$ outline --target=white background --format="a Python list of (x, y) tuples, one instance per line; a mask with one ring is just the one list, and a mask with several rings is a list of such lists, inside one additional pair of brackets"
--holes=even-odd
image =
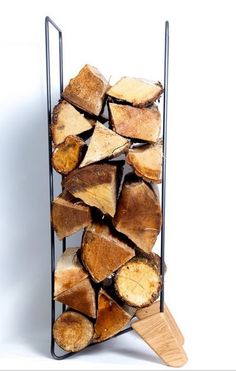
[(236, 369), (235, 351), (236, 317), (235, 273), (236, 257), (236, 201), (236, 158), (235, 154), (236, 128), (235, 112), (236, 60), (235, 46), (236, 32), (234, 1), (127, 1), (86, 0), (82, 1), (1, 1), (0, 28), (1, 52), (0, 62), (1, 178), (0, 186), (1, 206), (0, 292), (1, 296), (0, 335), (1, 369), (135, 369), (167, 369), (134, 332), (88, 350), (71, 359), (59, 362), (52, 360), (49, 355), (50, 301), (50, 265), (47, 144), (44, 43), (44, 17), (49, 14), (64, 31), (65, 83), (86, 63), (96, 65), (107, 78), (128, 75), (162, 80), (164, 21), (168, 18), (170, 25), (169, 120), (166, 255), (168, 270), (166, 277), (166, 300), (185, 336), (185, 348), (190, 358), (185, 370)]

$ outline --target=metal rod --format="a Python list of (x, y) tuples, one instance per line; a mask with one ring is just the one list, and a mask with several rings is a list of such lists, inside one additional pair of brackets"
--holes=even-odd
[(166, 170), (167, 148), (167, 122), (168, 100), (168, 82), (169, 60), (169, 23), (167, 20), (165, 23), (165, 38), (164, 61), (164, 88), (163, 111), (163, 147), (162, 170), (162, 219), (161, 242), (161, 268), (162, 284), (162, 288), (160, 296), (160, 311), (164, 313), (164, 285), (165, 263), (165, 222), (166, 200)]
[[(49, 23), (58, 31), (59, 45), (59, 70), (60, 92), (60, 96), (63, 90), (63, 48), (62, 33), (59, 27), (47, 16), (45, 19), (45, 36), (46, 58), (46, 74), (47, 96), (47, 110), (48, 132), (48, 145), (49, 167), (49, 182), (50, 204), (50, 217), (52, 212), (52, 204), (54, 197), (54, 190), (53, 171), (51, 162), (52, 148), (51, 133), (50, 129), (51, 121), (51, 108), (52, 102), (51, 95), (51, 75), (50, 52)], [(55, 319), (55, 301), (53, 300), (54, 286), (55, 257), (55, 239), (54, 230), (51, 221), (50, 228), (51, 250), (51, 334), (52, 334), (53, 326)], [(62, 359), (55, 354), (55, 343), (52, 335), (51, 337), (51, 352), (52, 356), (56, 359)], [(66, 243), (64, 238), (62, 245), (63, 249), (63, 252), (66, 247)], [(65, 306), (62, 306), (62, 310), (65, 311)]]

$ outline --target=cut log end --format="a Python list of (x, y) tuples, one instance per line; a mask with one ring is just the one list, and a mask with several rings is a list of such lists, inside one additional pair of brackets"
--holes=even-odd
[(54, 168), (57, 172), (65, 175), (67, 174), (76, 168), (80, 162), (82, 154), (82, 150), (85, 144), (83, 140), (75, 136), (68, 136), (63, 143), (59, 144), (54, 150), (52, 156), (52, 164)]
[(161, 118), (160, 113), (157, 107), (153, 105), (152, 107), (148, 108), (138, 108), (123, 104), (110, 103), (109, 105), (110, 121), (114, 130), (119, 134), (129, 138), (151, 142), (156, 142), (159, 138), (161, 126)]
[(129, 140), (117, 134), (111, 130), (107, 128), (101, 123), (97, 122), (86, 153), (84, 158), (79, 167), (83, 167), (96, 162), (100, 161), (104, 159), (116, 157), (123, 153), (127, 152), (129, 148), (130, 144)]
[(158, 196), (153, 189), (140, 179), (135, 178), (130, 180), (128, 175), (123, 185), (119, 199), (115, 216), (113, 220), (113, 224), (118, 231), (124, 234), (139, 247), (142, 251), (149, 253), (151, 252), (161, 228), (161, 214), (160, 201)]
[(77, 352), (85, 348), (91, 341), (94, 332), (93, 328), (93, 324), (84, 316), (75, 312), (69, 311), (64, 313), (58, 317), (54, 324), (53, 329), (53, 335), (55, 340), (59, 347), (68, 352)]
[(114, 85), (108, 90), (107, 94), (110, 96), (120, 100), (123, 100), (132, 104), (137, 107), (144, 107), (149, 105), (156, 101), (161, 95), (163, 91), (163, 87), (160, 83), (154, 84), (145, 81), (137, 78), (123, 77)]
[(155, 265), (150, 262), (150, 260), (143, 258), (134, 258), (127, 263), (116, 273), (115, 282), (115, 287), (117, 292), (121, 299), (129, 305), (136, 307), (144, 307), (149, 305), (156, 300), (159, 294), (161, 283), (160, 275)]
[(64, 100), (62, 100), (53, 108), (52, 123), (51, 128), (52, 138), (55, 145), (61, 144), (65, 140), (67, 136), (72, 135), (78, 135), (93, 128), (93, 123), (89, 120), (85, 118), (83, 114), (78, 111), (70, 104)]
[(67, 248), (63, 254), (60, 257), (57, 263), (55, 272), (54, 277), (54, 296), (56, 297), (61, 294), (71, 289), (76, 285), (83, 280), (88, 277), (88, 273), (84, 270), (77, 257), (78, 247), (74, 248)]
[(92, 164), (83, 168), (76, 169), (67, 176), (63, 181), (63, 185), (65, 189), (75, 196), (83, 200), (88, 205), (98, 208), (102, 213), (114, 216), (116, 208), (118, 184), (123, 163), (124, 162), (118, 162), (108, 163)]
[(91, 284), (89, 278), (85, 278), (70, 289), (63, 292), (59, 295), (55, 297), (55, 301), (56, 300), (68, 306), (73, 309), (78, 311), (92, 318), (96, 318), (96, 310), (95, 293), (94, 289)]
[(73, 104), (77, 107), (91, 114), (98, 116), (102, 110), (106, 92), (109, 86), (106, 80), (98, 70), (94, 67), (86, 64), (81, 70), (77, 76), (70, 80), (69, 84), (68, 84), (61, 95), (69, 102)]
[(67, 192), (63, 192), (62, 194), (53, 201), (52, 210), (52, 224), (57, 236), (60, 240), (73, 234), (77, 232), (81, 229), (87, 226), (91, 223), (91, 212), (89, 206), (85, 205), (81, 200), (77, 200), (71, 195)]
[(87, 228), (83, 237), (82, 248), (82, 259), (85, 266), (90, 273), (95, 282), (101, 282), (134, 256), (135, 252), (133, 248), (119, 238), (119, 236), (112, 231), (107, 225), (103, 224), (93, 224)]
[(131, 318), (131, 316), (123, 309), (102, 289), (99, 292), (98, 301), (98, 305), (97, 318), (94, 330), (95, 330), (94, 338), (94, 342), (100, 342), (105, 340), (113, 336), (119, 332), (127, 325)]
[(159, 143), (154, 145), (146, 145), (135, 148), (130, 149), (128, 153), (126, 158), (127, 162), (133, 167), (136, 174), (138, 176), (149, 182), (161, 183), (162, 179), (162, 175), (161, 171), (162, 167), (162, 145), (163, 144)]

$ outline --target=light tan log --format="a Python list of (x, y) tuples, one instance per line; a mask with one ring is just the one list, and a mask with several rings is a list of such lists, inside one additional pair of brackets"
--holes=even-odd
[[(167, 319), (171, 328), (172, 332), (176, 338), (179, 343), (179, 344), (183, 345), (184, 343), (184, 338), (172, 314), (166, 304), (164, 306), (164, 310), (165, 316)], [(160, 302), (158, 299), (158, 301), (145, 308), (138, 309), (135, 314), (138, 319), (142, 319), (154, 314), (160, 313)]]
[(119, 134), (131, 138), (151, 142), (156, 142), (159, 138), (161, 126), (161, 118), (160, 113), (157, 107), (153, 106), (150, 108), (138, 108), (127, 105), (117, 104), (113, 103), (109, 103), (110, 121), (114, 130)]
[(102, 160), (108, 158), (118, 157), (121, 153), (127, 152), (130, 145), (130, 141), (117, 134), (111, 130), (107, 128), (101, 123), (97, 122), (86, 153), (84, 158), (79, 167), (83, 167), (88, 165)]
[(63, 174), (67, 174), (76, 168), (80, 162), (82, 158), (82, 150), (85, 144), (83, 140), (75, 136), (69, 135), (71, 136), (66, 137), (65, 141), (61, 144), (57, 145), (52, 154), (52, 164), (55, 170), (59, 173)]
[(131, 324), (132, 327), (153, 350), (162, 360), (166, 365), (173, 367), (180, 367), (184, 365), (187, 361), (187, 356), (181, 344), (177, 340), (175, 336), (169, 323), (168, 318), (165, 313), (156, 313), (135, 322)]
[(54, 324), (53, 329), (53, 335), (55, 340), (59, 347), (63, 349), (68, 352), (77, 352), (83, 349), (88, 346), (92, 339), (94, 331), (92, 322), (89, 321), (86, 317), (79, 313), (71, 311), (67, 311), (58, 317)]
[(102, 289), (99, 291), (98, 302), (97, 318), (94, 330), (95, 330), (94, 339), (95, 342), (100, 342), (105, 340), (113, 336), (123, 329), (127, 325), (131, 318), (131, 316), (124, 310)]
[(67, 192), (63, 192), (62, 194), (53, 201), (52, 208), (52, 221), (53, 227), (57, 235), (60, 240), (73, 234), (90, 224), (91, 220), (91, 213), (90, 208), (86, 205), (80, 200), (77, 200), (71, 195)]
[(84, 117), (84, 114), (82, 114), (78, 111), (70, 104), (64, 100), (62, 100), (55, 106), (53, 110), (51, 130), (52, 134), (52, 138), (55, 145), (61, 144), (65, 140), (67, 136), (72, 135), (77, 135), (89, 130), (93, 128), (93, 124), (92, 120), (89, 120)]
[(96, 311), (95, 292), (92, 286), (89, 278), (84, 278), (84, 279), (71, 288), (63, 292), (54, 298), (56, 300), (90, 317), (96, 318)]
[(93, 164), (84, 168), (76, 169), (63, 179), (63, 185), (65, 189), (75, 196), (83, 200), (87, 204), (95, 207), (101, 210), (104, 214), (108, 214), (114, 216), (116, 209), (118, 185), (119, 176), (119, 172), (121, 169), (121, 162), (112, 162), (110, 163)]
[(134, 179), (127, 177), (123, 185), (117, 206), (117, 210), (113, 222), (116, 229), (120, 232), (124, 234), (136, 244), (139, 248), (148, 253), (151, 252), (161, 228), (161, 212), (159, 196), (154, 192), (152, 188), (140, 179)]
[(110, 96), (120, 100), (123, 100), (134, 105), (132, 106), (143, 107), (151, 104), (155, 101), (160, 97), (163, 91), (163, 88), (160, 83), (155, 84), (147, 82), (141, 79), (128, 77), (123, 77), (114, 85), (108, 90), (107, 94)]
[(69, 84), (67, 85), (62, 94), (65, 99), (79, 108), (91, 114), (98, 116), (102, 109), (105, 97), (105, 94), (109, 86), (108, 83), (102, 74), (94, 67), (87, 64), (80, 70), (78, 75), (70, 80)]
[(135, 254), (135, 250), (126, 243), (120, 239), (120, 237), (109, 228), (108, 225), (102, 224), (93, 224), (87, 228), (83, 237), (82, 248), (82, 258), (84, 265), (90, 273), (92, 277), (96, 282), (100, 282), (109, 276), (134, 256)]
[(161, 286), (161, 281), (160, 274), (155, 264), (151, 262), (151, 260), (144, 258), (134, 258), (129, 261), (118, 270), (115, 276), (115, 288), (119, 297), (129, 305), (136, 307), (144, 307), (149, 305), (154, 302), (157, 298), (159, 294)]
[(57, 263), (54, 276), (54, 298), (66, 291), (71, 289), (83, 280), (88, 277), (88, 273), (84, 269), (80, 263), (77, 257), (77, 253), (80, 248), (67, 248), (63, 254), (60, 257)]
[(130, 149), (128, 153), (126, 158), (127, 162), (133, 167), (136, 174), (138, 176), (149, 182), (161, 183), (162, 179), (162, 143), (151, 145), (145, 145)]

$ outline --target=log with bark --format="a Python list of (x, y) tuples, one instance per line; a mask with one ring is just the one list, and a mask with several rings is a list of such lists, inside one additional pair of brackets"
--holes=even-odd
[(63, 190), (63, 193), (56, 198), (53, 202), (52, 207), (52, 224), (57, 236), (60, 240), (73, 234), (77, 232), (81, 229), (89, 225), (91, 221), (91, 212), (89, 206), (85, 205), (82, 201), (75, 198), (69, 193)]
[(83, 140), (75, 136), (70, 135), (66, 137), (65, 141), (56, 146), (52, 154), (52, 165), (57, 172), (65, 175), (67, 174), (76, 168), (80, 162), (82, 158), (82, 151), (85, 144)]
[(77, 107), (91, 114), (98, 116), (102, 110), (104, 102), (106, 92), (109, 86), (108, 82), (106, 80), (103, 75), (99, 72), (97, 68), (86, 64), (80, 71), (78, 75), (70, 80), (69, 84), (68, 84), (61, 95), (69, 102), (73, 104)]
[(67, 177), (65, 177), (62, 184), (65, 189), (76, 197), (80, 198), (87, 204), (95, 207), (102, 211), (102, 213), (114, 216), (116, 209), (117, 196), (119, 181), (121, 175), (123, 162), (120, 161), (115, 162), (94, 164), (82, 168), (76, 169), (70, 173)]
[(86, 153), (84, 158), (79, 167), (83, 167), (88, 165), (102, 160), (108, 158), (116, 157), (125, 152), (127, 152), (130, 145), (130, 141), (117, 134), (111, 130), (107, 128), (102, 124), (97, 122), (92, 136)]
[(100, 289), (98, 297), (98, 303), (97, 318), (96, 323), (94, 329), (95, 333), (94, 334), (94, 341), (99, 342), (103, 341), (113, 336), (119, 332), (127, 325), (131, 318), (131, 315), (126, 312), (121, 306), (117, 304), (115, 300), (110, 297), (103, 289)]
[(78, 135), (82, 133), (92, 129), (94, 125), (94, 122), (84, 117), (84, 115), (78, 111), (70, 104), (64, 100), (62, 100), (53, 108), (52, 123), (51, 128), (52, 138), (55, 145), (61, 144), (65, 140), (67, 136), (72, 135)]
[(157, 107), (153, 105), (151, 108), (141, 108), (133, 107), (128, 105), (122, 104), (109, 103), (110, 122), (115, 132), (126, 137), (132, 138), (137, 140), (141, 140), (149, 142), (156, 142), (159, 138), (161, 126), (161, 118), (160, 113)]
[(107, 91), (108, 95), (119, 100), (123, 100), (130, 103), (134, 106), (139, 107), (144, 107), (149, 105), (159, 99), (163, 91), (163, 86), (159, 83), (154, 84), (141, 79), (128, 77), (123, 77), (114, 85)]
[(79, 283), (88, 277), (88, 274), (81, 264), (79, 260), (77, 255), (79, 248), (75, 247), (76, 248), (67, 248), (63, 254), (60, 257), (57, 263), (56, 268), (54, 275), (54, 296), (55, 298), (66, 291), (71, 289)]
[(161, 183), (162, 179), (162, 171), (161, 173), (162, 165), (162, 143), (161, 141), (156, 144), (149, 145), (145, 145), (130, 149), (128, 153), (126, 158), (127, 162), (134, 168), (136, 175), (141, 177), (145, 180), (149, 182)]
[(83, 237), (82, 248), (82, 260), (86, 268), (95, 282), (100, 282), (109, 276), (134, 256), (135, 252), (133, 248), (121, 239), (119, 235), (106, 224), (91, 224), (86, 230)]
[(92, 322), (83, 315), (79, 313), (72, 311), (67, 311), (60, 315), (55, 322), (53, 326), (53, 335), (55, 340), (59, 347), (68, 352), (77, 352), (85, 348), (92, 341), (94, 330)]
[(142, 180), (138, 178), (133, 178), (132, 176), (128, 175), (123, 185), (116, 212), (113, 222), (116, 229), (127, 236), (132, 241), (142, 250), (148, 253), (151, 252), (161, 228), (161, 213), (160, 202), (158, 194), (154, 192), (154, 190)]
[(136, 307), (144, 307), (149, 305), (156, 300), (159, 294), (161, 285), (161, 280), (160, 273), (157, 268), (155, 264), (152, 263), (150, 259), (142, 258), (134, 258), (129, 261), (118, 270), (115, 277), (115, 286), (117, 293), (121, 299), (131, 306)]

